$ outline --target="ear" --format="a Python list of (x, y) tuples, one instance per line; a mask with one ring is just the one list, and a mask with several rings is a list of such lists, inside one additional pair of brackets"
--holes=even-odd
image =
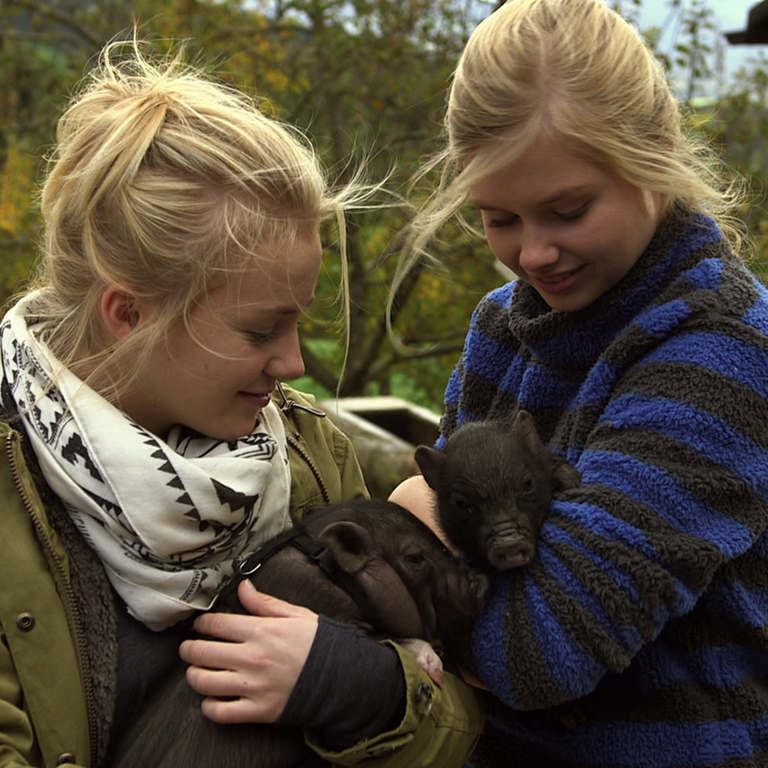
[(340, 521), (329, 525), (318, 535), (318, 540), (332, 552), (341, 568), (348, 573), (354, 574), (363, 569), (371, 558), (372, 543), (369, 532), (359, 524), (347, 521)]
[(415, 449), (414, 458), (421, 471), (424, 478), (428, 485), (434, 490), (438, 490), (440, 474), (440, 471), (446, 459), (445, 452), (422, 444)]
[(131, 294), (114, 286), (107, 287), (101, 297), (100, 309), (106, 326), (109, 331), (117, 340), (121, 340), (131, 333), (138, 325), (140, 321), (140, 315), (135, 297)]
[(519, 410), (513, 422), (513, 430), (519, 431), (521, 442), (530, 453), (535, 455), (541, 451), (543, 446), (531, 414), (524, 410)]
[(563, 491), (578, 487), (581, 482), (581, 473), (564, 459), (552, 453), (551, 461), (553, 485), (556, 491)]

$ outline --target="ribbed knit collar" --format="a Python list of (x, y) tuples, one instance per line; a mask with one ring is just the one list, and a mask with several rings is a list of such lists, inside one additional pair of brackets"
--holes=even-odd
[(573, 374), (590, 369), (609, 344), (626, 329), (641, 312), (651, 305), (664, 301), (664, 293), (680, 274), (691, 266), (690, 256), (703, 245), (721, 239), (722, 235), (716, 223), (710, 218), (676, 210), (664, 219), (645, 251), (624, 278), (594, 302), (582, 310), (571, 312), (556, 311), (548, 307), (535, 289), (523, 281), (517, 281), (508, 311), (509, 330), (542, 361), (552, 367), (569, 371)]

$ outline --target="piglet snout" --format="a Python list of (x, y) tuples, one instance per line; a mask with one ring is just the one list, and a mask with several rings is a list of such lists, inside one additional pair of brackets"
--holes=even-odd
[(492, 566), (500, 570), (506, 570), (528, 565), (535, 552), (535, 547), (531, 541), (519, 536), (512, 536), (496, 537), (487, 551)]

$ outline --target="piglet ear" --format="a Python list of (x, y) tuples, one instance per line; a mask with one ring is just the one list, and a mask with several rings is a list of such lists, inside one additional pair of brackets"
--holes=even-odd
[(319, 542), (329, 549), (333, 554), (340, 567), (346, 572), (352, 574), (356, 573), (364, 568), (370, 560), (373, 547), (373, 543), (369, 533), (362, 525), (349, 521), (340, 521), (331, 524), (324, 528), (318, 537)]
[(521, 440), (532, 455), (536, 455), (543, 451), (549, 452), (553, 484), (555, 491), (565, 491), (579, 486), (581, 482), (581, 473), (564, 459), (545, 448), (536, 429), (532, 415), (524, 410), (519, 410), (515, 418), (513, 427), (519, 431)]
[(425, 445), (419, 445), (415, 451), (414, 458), (421, 471), (424, 478), (428, 485), (434, 490), (438, 490), (441, 470), (446, 460), (445, 453), (441, 450), (429, 447)]
[(524, 410), (519, 410), (516, 415), (512, 427), (513, 431), (517, 431), (523, 444), (532, 455), (536, 455), (542, 450), (543, 446), (531, 414)]
[(551, 459), (552, 477), (555, 491), (565, 491), (579, 486), (581, 482), (581, 473), (564, 459), (552, 453)]

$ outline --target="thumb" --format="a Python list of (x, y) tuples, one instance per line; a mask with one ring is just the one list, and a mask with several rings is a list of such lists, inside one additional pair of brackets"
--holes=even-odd
[(238, 585), (238, 596), (244, 608), (254, 615), (265, 617), (287, 618), (310, 617), (316, 617), (315, 613), (304, 607), (298, 606), (265, 593), (259, 592), (249, 579), (245, 579)]

